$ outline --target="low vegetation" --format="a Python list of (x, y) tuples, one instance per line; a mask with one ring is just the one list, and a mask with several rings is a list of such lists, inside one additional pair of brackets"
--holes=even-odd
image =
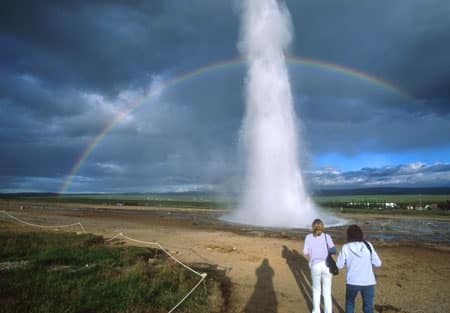
[[(0, 194), (0, 205), (2, 202), (5, 208), (12, 207), (51, 208), (66, 205), (73, 206), (87, 204), (93, 206), (103, 206), (119, 208), (124, 207), (132, 208), (136, 206), (154, 208), (168, 208), (211, 209), (232, 209), (237, 207), (237, 195), (231, 195), (219, 197), (207, 193), (165, 194), (66, 194), (62, 195), (54, 194)], [(344, 213), (371, 213), (375, 211), (380, 214), (441, 215), (450, 215), (450, 199), (449, 188), (434, 194), (429, 190), (422, 190), (429, 193), (418, 194), (408, 193), (401, 194), (388, 193), (389, 190), (380, 190), (386, 194), (376, 194), (369, 192), (365, 195), (363, 190), (358, 190), (353, 193), (340, 192), (317, 193), (312, 195), (313, 201), (322, 207), (332, 211)]]
[[(166, 257), (160, 250), (139, 247), (118, 246), (105, 243), (102, 237), (90, 234), (80, 235), (68, 233), (12, 231), (1, 227), (0, 235), (0, 312), (167, 312), (185, 296), (199, 280), (199, 276), (185, 269)], [(203, 287), (197, 289), (175, 312), (209, 312), (207, 296)]]
[(72, 204), (75, 203), (79, 204), (100, 205), (120, 207), (123, 206), (137, 206), (167, 208), (179, 208), (202, 209), (206, 208), (211, 209), (223, 209), (226, 205), (224, 202), (218, 201), (212, 197), (204, 195), (199, 195), (153, 194), (149, 195), (143, 194), (69, 194), (65, 195), (51, 194), (0, 194), (0, 198), (5, 202), (12, 201), (19, 201), (25, 204), (30, 203), (30, 204), (39, 202), (53, 205), (68, 203)]
[(422, 215), (427, 215), (450, 216), (450, 195), (408, 195), (353, 195), (331, 196), (317, 196), (313, 198), (320, 206), (326, 208), (331, 211), (337, 211), (343, 213), (375, 213), (379, 214)]

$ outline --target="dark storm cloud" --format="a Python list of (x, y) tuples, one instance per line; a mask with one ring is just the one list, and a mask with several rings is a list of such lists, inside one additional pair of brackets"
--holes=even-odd
[(294, 54), (317, 58), (344, 65), (370, 73), (393, 83), (406, 90), (419, 99), (442, 98), (446, 101), (432, 102), (428, 105), (441, 113), (450, 113), (449, 99), (450, 81), (450, 42), (447, 38), (450, 27), (450, 21), (447, 17), (450, 13), (450, 6), (446, 0), (419, 1), (410, 1), (406, 4), (401, 1), (386, 1), (356, 3), (352, 1), (322, 1), (313, 3), (308, 1), (289, 1), (288, 4), (293, 18), (296, 35), (293, 50)]
[[(207, 184), (220, 178), (224, 179), (233, 172), (240, 119), (239, 108), (230, 109), (236, 102), (232, 92), (237, 89), (234, 83), (224, 88), (230, 92), (229, 97), (213, 96), (200, 92), (205, 86), (203, 80), (193, 80), (178, 88), (176, 94), (170, 93), (160, 96), (157, 101), (150, 99), (130, 114), (133, 120), (120, 128), (113, 130), (98, 146), (77, 175), (101, 176), (113, 180), (120, 179), (125, 180), (130, 176), (130, 183), (126, 185), (128, 189), (131, 185), (152, 186), (185, 184), (189, 185)], [(209, 78), (208, 87), (214, 89), (220, 86), (227, 77)], [(139, 177), (139, 181), (132, 181), (131, 177)]]
[(221, 16), (213, 17), (204, 13), (209, 10), (221, 12), (230, 7), (226, 4), (216, 4), (194, 1), (188, 5), (181, 5), (177, 2), (157, 1), (69, 1), (40, 1), (36, 2), (20, 1), (7, 1), (2, 7), (0, 26), (2, 30), (2, 40), (7, 48), (2, 54), (3, 66), (17, 72), (31, 73), (53, 84), (71, 84), (83, 89), (96, 90), (106, 94), (117, 92), (131, 83), (139, 84), (143, 79), (148, 80), (148, 74), (179, 66), (188, 58), (194, 63), (200, 64), (208, 59), (207, 54), (216, 55), (234, 53), (234, 47), (229, 44), (235, 40), (234, 35), (223, 23)]
[(0, 72), (0, 95), (3, 95), (3, 101), (9, 101), (13, 106), (22, 107), (39, 119), (48, 119), (54, 117), (73, 116), (81, 113), (86, 110), (86, 105), (79, 94), (70, 89), (64, 88), (55, 88), (51, 85), (37, 77), (27, 74), (11, 73), (5, 74)]
[[(142, 98), (152, 85), (206, 65), (238, 57), (239, 14), (233, 1), (192, 0), (187, 3), (176, 1), (99, 1), (9, 1), (3, 1), (0, 14), (0, 139), (2, 144), (0, 190), (59, 190), (63, 180), (89, 145), (129, 105)], [(450, 5), (445, 1), (380, 1), (376, 2), (332, 1), (293, 1), (287, 1), (295, 32), (291, 53), (353, 68), (385, 80), (416, 97), (410, 99), (351, 77), (323, 69), (296, 66), (292, 68), (293, 91), (305, 144), (313, 156), (334, 153), (353, 156), (359, 153), (403, 152), (447, 146), (450, 141), (450, 85), (450, 42), (446, 39), (450, 23)], [(117, 123), (92, 151), (75, 174), (71, 185), (72, 191), (145, 191), (154, 188), (194, 188), (232, 182), (239, 173), (238, 145), (240, 124), (245, 110), (243, 93), (244, 67), (219, 69), (182, 82), (149, 99)], [(397, 168), (366, 169), (353, 173), (339, 173), (334, 182), (345, 186), (354, 183), (370, 184), (376, 179), (394, 182), (390, 177), (426, 184), (419, 176), (443, 175), (436, 164), (414, 174), (400, 175)], [(325, 184), (333, 171), (312, 181)]]
[(303, 129), (313, 151), (317, 153), (328, 153), (332, 151), (340, 151), (344, 154), (355, 154), (361, 151), (379, 152), (384, 151), (398, 152), (410, 149), (418, 149), (445, 146), (450, 142), (450, 123), (448, 117), (437, 113), (430, 109), (425, 113), (421, 113), (422, 108), (416, 111), (408, 110), (400, 110), (393, 105), (379, 110), (384, 106), (377, 103), (373, 103), (371, 99), (324, 97), (315, 97), (308, 99), (303, 98), (297, 106), (304, 124)]

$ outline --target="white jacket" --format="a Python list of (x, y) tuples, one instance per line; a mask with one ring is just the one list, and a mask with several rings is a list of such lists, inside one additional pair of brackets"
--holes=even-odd
[(375, 285), (376, 281), (372, 266), (380, 267), (382, 263), (372, 244), (368, 242), (367, 243), (371, 246), (372, 254), (363, 242), (351, 242), (343, 245), (336, 262), (337, 266), (341, 269), (345, 266), (347, 267), (346, 278), (346, 283), (352, 285), (364, 286)]

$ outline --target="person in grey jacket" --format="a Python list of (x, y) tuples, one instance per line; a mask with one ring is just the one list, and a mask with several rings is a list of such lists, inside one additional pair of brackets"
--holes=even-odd
[(337, 266), (341, 269), (345, 266), (347, 267), (346, 278), (346, 290), (345, 313), (354, 313), (355, 299), (358, 293), (361, 293), (363, 302), (363, 313), (373, 313), (373, 301), (375, 293), (375, 288), (376, 282), (375, 275), (373, 271), (373, 266), (380, 267), (382, 263), (376, 251), (371, 243), (363, 240), (363, 233), (360, 227), (356, 225), (350, 225), (347, 230), (347, 242), (343, 245), (336, 262)]

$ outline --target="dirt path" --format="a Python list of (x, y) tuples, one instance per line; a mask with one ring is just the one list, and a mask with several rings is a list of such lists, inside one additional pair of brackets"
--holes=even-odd
[[(81, 222), (87, 231), (109, 237), (121, 232), (132, 238), (147, 241), (156, 241), (184, 262), (213, 264), (226, 272), (232, 284), (228, 313), (246, 312), (251, 313), (268, 312), (273, 313), (310, 312), (311, 304), (311, 290), (307, 262), (300, 254), (304, 243), (298, 239), (268, 237), (261, 234), (257, 236), (248, 236), (228, 230), (205, 227), (187, 220), (181, 220), (169, 215), (160, 216), (112, 214), (101, 213), (48, 211), (23, 209), (11, 212), (16, 216), (33, 223), (45, 225), (60, 225)], [(380, 242), (376, 247), (384, 266), (377, 270), (378, 282), (376, 292), (375, 305), (391, 305), (410, 313), (441, 313), (450, 312), (450, 302), (448, 296), (450, 284), (450, 255), (448, 244), (443, 244), (435, 248), (431, 248), (411, 243), (406, 246)], [(335, 312), (344, 313), (345, 271), (333, 279), (332, 293)], [(0, 220), (15, 222), (3, 215)], [(359, 303), (356, 312), (361, 312)]]

